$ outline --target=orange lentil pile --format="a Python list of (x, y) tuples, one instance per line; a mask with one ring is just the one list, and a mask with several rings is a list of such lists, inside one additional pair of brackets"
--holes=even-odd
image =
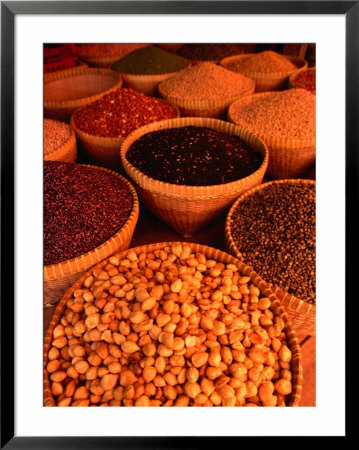
[(43, 124), (43, 136), (44, 154), (48, 154), (51, 153), (60, 147), (68, 141), (71, 135), (71, 127), (66, 123), (55, 120), (45, 118)]
[(265, 73), (288, 72), (296, 70), (297, 66), (295, 65), (284, 56), (278, 53), (271, 51), (265, 51), (255, 54), (247, 55), (242, 57), (236, 61), (228, 65), (228, 69), (245, 74), (249, 74), (255, 72)]
[(242, 99), (231, 106), (230, 113), (232, 118), (235, 123), (251, 131), (261, 137), (269, 138), (294, 139), (302, 140), (315, 138), (315, 97), (309, 91), (302, 89), (290, 89), (290, 90), (275, 92), (270, 92), (263, 94), (254, 94), (243, 101)]
[(239, 95), (249, 90), (252, 85), (252, 81), (243, 75), (232, 72), (224, 68), (209, 62), (204, 62), (181, 71), (161, 83), (160, 86), (161, 92), (172, 97), (190, 100), (207, 100), (223, 98)]
[(120, 55), (123, 56), (137, 49), (149, 45), (147, 44), (136, 44), (132, 43), (124, 44), (106, 44), (99, 43), (95, 44), (79, 44), (75, 47), (77, 51), (80, 56), (97, 57), (116, 56)]

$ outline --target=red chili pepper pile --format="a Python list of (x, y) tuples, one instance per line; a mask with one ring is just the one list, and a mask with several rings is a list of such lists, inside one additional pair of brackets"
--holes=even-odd
[(316, 71), (314, 70), (307, 70), (299, 73), (298, 74), (298, 75), (294, 77), (293, 82), (294, 83), (296, 87), (305, 89), (311, 92), (311, 93), (316, 94)]
[(77, 111), (74, 117), (75, 124), (78, 129), (91, 135), (103, 137), (125, 137), (134, 130), (149, 123), (161, 120), (178, 117), (175, 107), (160, 99), (147, 96), (130, 88), (123, 88), (111, 92), (95, 102), (92, 103)]

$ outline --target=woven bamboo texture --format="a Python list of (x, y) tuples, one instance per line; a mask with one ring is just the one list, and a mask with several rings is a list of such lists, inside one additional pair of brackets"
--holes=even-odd
[[(119, 137), (115, 138), (109, 137), (103, 137), (91, 135), (81, 130), (76, 127), (74, 118), (75, 112), (71, 115), (71, 125), (75, 131), (78, 140), (82, 148), (90, 159), (94, 162), (105, 167), (115, 169), (122, 170), (121, 158), (120, 154), (121, 146), (125, 139), (124, 137)], [(177, 118), (181, 114), (176, 106)]]
[[(288, 80), (289, 76), (300, 72), (308, 67), (308, 62), (301, 58), (295, 56), (287, 55), (283, 55), (290, 61), (298, 67), (298, 69), (291, 71), (270, 73), (256, 72), (248, 72), (250, 71), (243, 72), (243, 75), (249, 77), (255, 81), (255, 92), (273, 91), (282, 89), (286, 87)], [(220, 61), (220, 65), (226, 68), (231, 64), (241, 60), (241, 59), (250, 57), (257, 54), (246, 54), (233, 56), (224, 58)]]
[(81, 73), (82, 70), (88, 67), (88, 65), (84, 62), (83, 62), (79, 65), (71, 68), (60, 70), (57, 71), (44, 73), (44, 84), (61, 79), (65, 78), (69, 76), (73, 76), (77, 73)]
[[(303, 86), (298, 86), (295, 81), (298, 74), (296, 73), (290, 76), (288, 80), (288, 87), (291, 88), (300, 88)], [(316, 71), (316, 67), (311, 67), (301, 71), (304, 72), (311, 72)]]
[(100, 98), (104, 95), (122, 86), (122, 80), (121, 75), (109, 69), (91, 68), (83, 68), (76, 71), (77, 72), (68, 73), (62, 78), (51, 81), (44, 84), (44, 113), (45, 117), (69, 122), (72, 113), (76, 109), (86, 105)]
[[(269, 298), (272, 302), (271, 309), (275, 316), (280, 316), (283, 320), (285, 324), (284, 329), (287, 339), (288, 346), (292, 353), (291, 367), (292, 375), (292, 392), (289, 397), (288, 402), (288, 406), (297, 407), (300, 401), (302, 389), (303, 379), (302, 359), (300, 347), (296, 335), (285, 311), (280, 304), (279, 300), (263, 279), (262, 279), (248, 266), (241, 261), (226, 253), (214, 248), (200, 244), (181, 242), (182, 245), (190, 245), (193, 253), (202, 253), (208, 258), (227, 264), (235, 264), (239, 269), (242, 274), (249, 277), (254, 286), (258, 287), (262, 295)], [(55, 406), (55, 402), (51, 390), (50, 382), (48, 373), (46, 369), (48, 361), (48, 352), (51, 346), (53, 331), (55, 327), (60, 321), (65, 310), (67, 301), (72, 297), (74, 291), (81, 288), (85, 279), (93, 272), (90, 270), (79, 279), (69, 290), (59, 303), (55, 311), (45, 336), (44, 345), (44, 364), (43, 368), (44, 378), (44, 402), (45, 406)], [(135, 252), (137, 255), (143, 252), (151, 252), (175, 244), (172, 242), (164, 242), (166, 243), (149, 244), (124, 251), (117, 254), (119, 259), (124, 259), (129, 251)], [(95, 267), (102, 268), (107, 264), (107, 258)]]
[(252, 130), (250, 126), (245, 124), (245, 122), (234, 118), (234, 111), (255, 99), (264, 98), (272, 94), (269, 92), (263, 92), (254, 94), (238, 100), (230, 105), (228, 109), (228, 120), (256, 134), (260, 139), (264, 141), (268, 148), (269, 154), (268, 174), (274, 179), (290, 179), (298, 178), (309, 170), (315, 162), (316, 150), (315, 138), (311, 139), (291, 139), (271, 137), (266, 136)]
[[(292, 295), (284, 291), (277, 286), (267, 282), (268, 285), (278, 298), (281, 304), (288, 314), (289, 318), (292, 323), (294, 328), (298, 334), (305, 334), (315, 336), (316, 332), (316, 308), (315, 306)], [(237, 207), (242, 201), (256, 192), (273, 184), (284, 183), (302, 183), (315, 186), (315, 181), (311, 180), (280, 180), (266, 183), (249, 190), (240, 196), (232, 206), (227, 216), (225, 228), (225, 242), (227, 250), (237, 258), (244, 262), (245, 261), (240, 250), (233, 239), (231, 226), (232, 224), (232, 216)]]
[(77, 145), (76, 141), (75, 132), (71, 126), (71, 135), (67, 142), (62, 145), (50, 153), (44, 154), (44, 160), (59, 161), (73, 163), (75, 163), (77, 158)]
[(227, 111), (230, 105), (241, 97), (253, 94), (255, 87), (255, 83), (248, 77), (248, 85), (240, 92), (234, 96), (214, 99), (201, 100), (189, 99), (185, 99), (172, 96), (166, 92), (166, 85), (162, 83), (158, 86), (158, 91), (160, 96), (170, 103), (176, 105), (179, 109), (182, 117), (198, 117), (221, 118)]
[[(268, 151), (262, 141), (252, 134), (230, 123), (210, 118), (179, 118), (153, 123), (136, 130), (128, 136), (122, 145), (121, 152), (121, 160), (126, 173), (133, 182), (140, 197), (146, 207), (155, 215), (181, 235), (187, 237), (208, 225), (227, 210), (234, 200), (243, 192), (261, 183), (268, 165)], [(206, 127), (232, 135), (238, 135), (254, 149), (262, 154), (264, 159), (259, 169), (247, 177), (237, 181), (220, 185), (200, 186), (191, 186), (171, 184), (156, 180), (145, 175), (128, 162), (126, 158), (126, 153), (131, 145), (142, 136), (148, 132), (172, 128), (184, 127), (190, 125)]]
[[(133, 205), (131, 213), (127, 221), (117, 233), (101, 245), (94, 249), (78, 257), (56, 264), (44, 266), (44, 304), (48, 305), (59, 301), (72, 284), (81, 277), (81, 275), (95, 265), (115, 252), (126, 249), (129, 247), (138, 218), (139, 214), (139, 204), (137, 195), (135, 190), (129, 181), (117, 173), (101, 167), (97, 167), (97, 169), (115, 175), (125, 182), (129, 189), (133, 200)], [(94, 166), (83, 165), (86, 167), (94, 168)]]

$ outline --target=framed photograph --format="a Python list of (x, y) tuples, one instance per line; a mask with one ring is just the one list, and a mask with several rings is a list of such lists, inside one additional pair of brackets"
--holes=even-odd
[[(349, 437), (346, 421), (347, 376), (346, 369), (346, 299), (355, 296), (353, 277), (348, 274), (357, 238), (358, 218), (350, 214), (358, 205), (359, 1), (189, 1), (43, 1), (3, 1), (1, 11), (1, 448), (198, 448), (226, 438), (271, 437)], [(276, 241), (286, 240), (272, 259), (265, 246), (272, 227)], [(208, 152), (208, 143), (226, 145), (227, 157)], [(200, 144), (182, 159), (168, 148), (188, 149), (188, 142)], [(237, 164), (239, 144), (242, 175), (233, 179), (229, 166)], [(270, 216), (280, 217), (285, 238), (281, 238)], [(67, 202), (68, 214), (58, 206), (59, 198)], [(299, 101), (303, 114), (289, 113)], [(210, 161), (201, 172), (196, 165), (203, 160)], [(306, 246), (296, 245), (305, 232)]]

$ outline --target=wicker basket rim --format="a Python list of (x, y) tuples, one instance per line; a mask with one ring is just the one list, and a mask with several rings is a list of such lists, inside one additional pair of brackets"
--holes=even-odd
[[(278, 72), (247, 72), (246, 75), (248, 77), (253, 77), (257, 79), (263, 78), (266, 79), (272, 78), (275, 79), (285, 77), (290, 75), (288, 74), (298, 73), (306, 68), (308, 63), (305, 59), (292, 55), (281, 55), (283, 56), (295, 64), (298, 67), (295, 69), (286, 71)], [(242, 59), (246, 57), (250, 57), (258, 53), (248, 53), (246, 54), (241, 54), (227, 57), (220, 60), (220, 65), (224, 67), (228, 64), (237, 60)]]
[[(282, 317), (285, 324), (284, 328), (287, 336), (292, 335), (291, 340), (292, 344), (288, 344), (292, 353), (292, 361), (295, 361), (298, 367), (298, 371), (294, 375), (296, 379), (295, 388), (290, 395), (289, 406), (298, 406), (302, 387), (302, 379), (303, 375), (302, 360), (300, 346), (291, 322), (285, 310), (280, 304), (279, 299), (263, 279), (250, 267), (245, 264), (233, 255), (206, 245), (196, 243), (172, 241), (159, 243), (147, 244), (135, 247), (116, 253), (112, 256), (122, 257), (131, 252), (139, 253), (152, 251), (176, 244), (187, 245), (197, 252), (203, 252), (205, 255), (214, 251), (216, 259), (227, 260), (227, 264), (235, 264), (242, 272), (250, 270), (251, 271), (248, 275), (255, 286), (256, 286), (271, 300), (275, 315)], [(84, 273), (81, 277), (65, 294), (58, 304), (53, 315), (53, 318), (47, 330), (45, 335), (44, 354), (44, 384), (48, 378), (46, 367), (48, 344), (50, 343), (53, 330), (60, 319), (62, 313), (68, 300), (74, 291), (82, 286), (83, 282), (92, 272), (96, 268), (102, 268), (107, 264), (109, 257), (108, 257)], [(48, 400), (53, 403), (53, 398), (51, 392), (45, 391), (45, 402)]]
[(293, 84), (291, 85), (295, 85), (295, 79), (299, 74), (300, 73), (307, 72), (311, 72), (316, 70), (316, 67), (308, 67), (299, 72), (291, 74), (289, 78), (289, 82)]
[[(90, 141), (94, 139), (99, 143), (104, 146), (109, 145), (115, 146), (116, 144), (121, 145), (126, 138), (129, 134), (126, 136), (112, 137), (108, 137), (92, 135), (77, 128), (75, 124), (75, 114), (87, 106), (82, 107), (77, 109), (73, 112), (71, 116), (70, 123), (76, 134), (80, 135), (82, 139)], [(175, 105), (170, 105), (174, 107), (178, 118), (180, 117), (180, 113), (179, 108)]]
[[(316, 139), (315, 137), (311, 139), (296, 139), (269, 137), (262, 134), (255, 134), (266, 143), (268, 147), (273, 148), (277, 148), (288, 147), (287, 150), (295, 150), (299, 148), (311, 147), (315, 147)], [(252, 94), (242, 97), (238, 99), (229, 106), (227, 114), (229, 121), (236, 124), (241, 127), (247, 129), (242, 124), (238, 124), (233, 117), (233, 110), (242, 104), (246, 104), (246, 102), (250, 102), (252, 99), (268, 97), (274, 93), (278, 93), (280, 91), (269, 91), (265, 92), (260, 92)], [(248, 131), (251, 131), (249, 127), (248, 127)]]
[(109, 76), (114, 78), (115, 82), (114, 85), (106, 90), (93, 95), (87, 97), (83, 97), (75, 99), (70, 99), (59, 101), (46, 101), (44, 97), (44, 108), (66, 108), (70, 104), (76, 107), (77, 105), (82, 107), (83, 102), (90, 103), (101, 97), (107, 93), (112, 91), (121, 87), (123, 82), (121, 74), (117, 73), (112, 70), (104, 68), (91, 68), (85, 67), (77, 73), (68, 74), (62, 78), (59, 78), (55, 80), (48, 81), (46, 84), (47, 87), (53, 83), (57, 83), (61, 81), (65, 81), (71, 78), (76, 78), (80, 76), (87, 75)]
[(248, 77), (244, 75), (241, 76), (244, 77), (248, 80), (248, 87), (240, 92), (234, 95), (226, 97), (220, 97), (213, 99), (203, 99), (199, 100), (193, 99), (188, 99), (181, 97), (177, 97), (167, 93), (164, 86), (165, 80), (159, 84), (158, 89), (159, 94), (164, 98), (169, 100), (171, 102), (179, 102), (184, 105), (188, 104), (191, 106), (196, 101), (196, 108), (205, 109), (209, 107), (225, 106), (246, 95), (255, 89), (255, 81)]
[(69, 124), (65, 122), (60, 121), (56, 119), (47, 119), (46, 117), (46, 120), (49, 120), (59, 122), (63, 124), (67, 125), (71, 132), (70, 136), (66, 142), (65, 142), (60, 146), (56, 148), (50, 152), (47, 153), (43, 156), (48, 156), (52, 155), (57, 152), (59, 152), (61, 151), (71, 143), (76, 143), (76, 139), (75, 132), (72, 126)]
[[(200, 199), (217, 198), (229, 195), (233, 195), (233, 190), (238, 183), (242, 183), (254, 176), (259, 171), (265, 170), (268, 164), (269, 154), (266, 144), (254, 134), (234, 124), (233, 130), (238, 131), (238, 136), (242, 136), (243, 130), (254, 138), (264, 152), (264, 157), (261, 166), (254, 172), (248, 176), (239, 180), (221, 185), (198, 186), (178, 185), (157, 180), (146, 175), (133, 166), (126, 158), (126, 154), (131, 144), (141, 137), (149, 132), (167, 128), (163, 125), (167, 124), (169, 128), (177, 128), (183, 126), (197, 125), (217, 129), (210, 124), (218, 124), (220, 130), (227, 123), (218, 119), (208, 118), (191, 118), (185, 117), (183, 118), (171, 119), (150, 124), (136, 130), (127, 137), (122, 144), (121, 149), (121, 159), (123, 167), (128, 170), (131, 176), (137, 175), (140, 186), (155, 193), (159, 193), (168, 197), (175, 198), (187, 198), (193, 200)], [(224, 194), (216, 193), (216, 191), (223, 189), (225, 185), (228, 191)], [(181, 193), (177, 193), (169, 192), (171, 188), (174, 189), (178, 187)], [(203, 189), (210, 189), (211, 192), (203, 196)], [(186, 123), (190, 120), (191, 123)]]
[[(86, 164), (81, 164), (82, 166), (87, 167), (94, 168), (112, 174), (116, 176), (120, 179), (127, 185), (132, 196), (133, 202), (132, 209), (130, 214), (127, 220), (119, 230), (112, 236), (103, 243), (94, 249), (88, 252), (74, 258), (54, 264), (44, 266), (44, 279), (47, 280), (55, 279), (57, 277), (48, 277), (47, 272), (57, 267), (62, 267), (72, 263), (97, 254), (106, 244), (109, 241), (122, 234), (125, 227), (127, 227), (132, 223), (136, 221), (139, 213), (139, 203), (137, 194), (135, 189), (130, 182), (130, 181), (121, 175), (109, 169), (103, 167)], [(83, 271), (81, 269), (79, 272)]]
[[(232, 216), (235, 210), (240, 203), (255, 192), (262, 190), (272, 185), (281, 184), (298, 184), (302, 183), (315, 186), (316, 184), (315, 180), (301, 179), (286, 179), (284, 180), (276, 180), (264, 183), (249, 190), (240, 195), (238, 199), (234, 202), (229, 211), (226, 218), (225, 227), (225, 233), (230, 245), (232, 249), (235, 253), (237, 258), (241, 253), (238, 248), (232, 236), (231, 227), (232, 220)], [(310, 304), (284, 291), (280, 288), (272, 283), (266, 282), (273, 292), (274, 288), (278, 294), (282, 297), (290, 295), (292, 301), (307, 305), (307, 312), (315, 317), (316, 309), (315, 305)]]

